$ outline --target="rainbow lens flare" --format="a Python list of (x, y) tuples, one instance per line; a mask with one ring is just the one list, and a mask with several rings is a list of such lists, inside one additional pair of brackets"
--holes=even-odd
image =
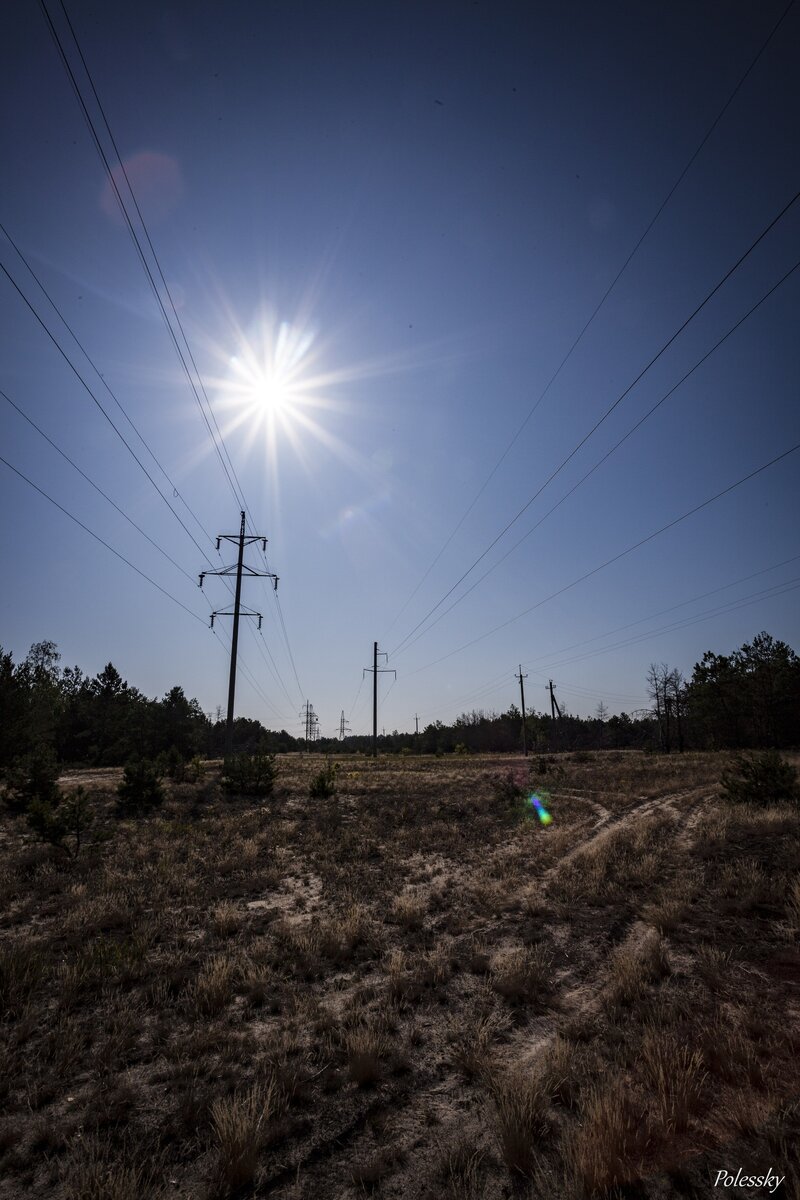
[(549, 796), (545, 793), (537, 794), (533, 792), (528, 799), (528, 803), (537, 815), (541, 824), (546, 826), (552, 823), (552, 815), (546, 806), (545, 802), (549, 802)]

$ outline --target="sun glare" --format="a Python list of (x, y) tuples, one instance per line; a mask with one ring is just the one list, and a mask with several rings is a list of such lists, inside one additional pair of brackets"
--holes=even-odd
[(258, 409), (268, 416), (287, 415), (295, 403), (299, 402), (307, 383), (303, 378), (313, 337), (283, 321), (276, 331), (268, 324), (263, 325), (258, 343), (246, 342), (241, 353), (231, 357), (232, 378), (228, 388), (243, 401), (252, 405), (258, 416)]

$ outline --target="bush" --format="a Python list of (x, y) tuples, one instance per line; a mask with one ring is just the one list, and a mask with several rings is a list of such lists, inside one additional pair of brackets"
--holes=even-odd
[(149, 811), (163, 802), (165, 795), (160, 781), (161, 771), (157, 763), (146, 759), (129, 760), (124, 769), (124, 777), (118, 788), (118, 812), (122, 815), (134, 814)]
[(191, 783), (196, 783), (202, 781), (205, 777), (205, 767), (203, 762), (199, 755), (195, 755), (186, 768), (186, 778)]
[(734, 758), (732, 770), (722, 774), (722, 797), (735, 802), (748, 802), (762, 806), (783, 801), (800, 802), (800, 788), (798, 784), (796, 769), (782, 758), (776, 750), (768, 750), (753, 756), (739, 755)]
[(337, 786), (338, 764), (333, 764), (329, 759), (325, 767), (312, 779), (309, 789), (309, 796), (313, 799), (322, 799), (331, 797), (336, 794)]
[(60, 793), (56, 782), (59, 774), (57, 759), (49, 747), (41, 745), (28, 754), (16, 760), (7, 773), (6, 785), (6, 804), (11, 811), (19, 813), (28, 811), (32, 804), (47, 805), (54, 809), (60, 802)]
[(161, 751), (156, 760), (156, 764), (160, 777), (165, 775), (175, 782), (180, 783), (186, 779), (187, 768), (184, 758), (176, 746), (172, 745), (167, 751)]
[[(58, 846), (72, 856), (77, 857), (80, 851), (82, 836), (91, 825), (93, 820), (92, 808), (89, 796), (83, 787), (78, 787), (56, 806), (49, 802), (36, 799), (30, 805), (27, 815), (28, 825), (38, 834), (42, 841)], [(63, 843), (68, 834), (74, 839), (72, 849)]]
[(514, 771), (510, 770), (504, 775), (493, 777), (491, 781), (492, 790), (496, 800), (505, 807), (518, 812), (528, 797), (528, 789), (515, 778)]
[(250, 756), (242, 754), (229, 756), (225, 760), (221, 782), (223, 789), (227, 794), (251, 797), (264, 797), (272, 794), (276, 773), (275, 755), (270, 754), (258, 754)]

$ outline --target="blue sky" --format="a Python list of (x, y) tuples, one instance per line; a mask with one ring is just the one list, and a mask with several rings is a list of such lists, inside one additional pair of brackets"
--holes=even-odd
[[(86, 362), (7, 239), (0, 235), (0, 259), (154, 477), (161, 498), (4, 274), (0, 276), (0, 388), (183, 569), (146, 541), (0, 397), (2, 456), (190, 610), (179, 608), (0, 463), (4, 576), (0, 643), (18, 656), (44, 637), (91, 674), (111, 659), (130, 682), (154, 696), (178, 682), (209, 711), (226, 702), (229, 617), (207, 630), (209, 609), (229, 606), (223, 581), (208, 578), (202, 595), (192, 580), (221, 562), (207, 536), (237, 531), (240, 505), (223, 472), (201, 409), (218, 423), (256, 532), (265, 534), (281, 605), (258, 581), (246, 584), (245, 603), (264, 613), (263, 640), (243, 628), (237, 712), (295, 731), (306, 698), (331, 734), (343, 709), (356, 732), (370, 728), (369, 681), (359, 684), (377, 638), (398, 678), (383, 676), (380, 727), (405, 729), (475, 708), (502, 709), (519, 697), (514, 673), (524, 663), (527, 704), (544, 710), (549, 677), (572, 713), (643, 707), (647, 664), (664, 660), (688, 673), (706, 648), (726, 653), (764, 628), (800, 649), (796, 583), (800, 582), (798, 454), (794, 454), (624, 558), (536, 608), (547, 597), (798, 443), (799, 269), (502, 563), (498, 561), (800, 258), (800, 201), (794, 205), (430, 621), (490, 567), (488, 577), (419, 639), (407, 637), (541, 486), (798, 190), (796, 53), (800, 16), (793, 6), (547, 394), (547, 384), (784, 10), (786, 4), (321, 4), (106, 4), (67, 0), (67, 10), (132, 185), (212, 409), (190, 389), (39, 6), (13, 6), (2, 50), (2, 222), (104, 378)], [(121, 188), (124, 182), (60, 5), (47, 5)], [(534, 405), (535, 411), (455, 535), (451, 536)], [(169, 476), (151, 459), (104, 385), (109, 386)], [(167, 509), (166, 496), (198, 544)]]

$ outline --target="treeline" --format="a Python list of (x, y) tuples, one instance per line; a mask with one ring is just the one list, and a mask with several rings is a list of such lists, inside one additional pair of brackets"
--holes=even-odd
[[(659, 749), (667, 752), (694, 749), (783, 748), (800, 745), (800, 657), (786, 644), (763, 632), (728, 656), (706, 652), (688, 681), (668, 664), (651, 664), (646, 677), (652, 708), (630, 715), (624, 712), (608, 717), (602, 705), (594, 718), (526, 713), (525, 743), (532, 752), (607, 749)], [(125, 681), (110, 662), (96, 677), (86, 677), (79, 667), (61, 668), (57, 646), (47, 641), (35, 644), (19, 664), (0, 648), (0, 773), (31, 753), (45, 749), (63, 763), (109, 766), (167, 755), (188, 761), (195, 757), (222, 757), (226, 728), (223, 720), (210, 720), (195, 699), (188, 699), (180, 686), (173, 687), (162, 699), (150, 699)], [(519, 751), (522, 743), (521, 711), (513, 705), (503, 713), (474, 712), (461, 714), (450, 726), (436, 720), (416, 734), (395, 732), (378, 736), (379, 752), (439, 754)], [(304, 749), (304, 742), (285, 731), (269, 731), (257, 720), (237, 718), (234, 729), (234, 751), (246, 754), (284, 752)], [(318, 753), (371, 752), (372, 738), (352, 735), (344, 740), (320, 739), (312, 747)]]
[[(526, 712), (525, 735), (528, 750), (541, 753), (563, 750), (644, 749), (668, 752), (697, 749), (783, 748), (800, 745), (800, 659), (788, 645), (763, 632), (728, 656), (706, 652), (687, 682), (680, 671), (664, 663), (650, 665), (646, 678), (652, 708), (632, 714), (622, 713), (608, 717), (602, 704), (595, 717), (581, 718), (566, 713), (554, 719), (547, 713)], [(489, 713), (480, 710), (462, 714), (451, 726), (438, 721), (425, 727), (418, 735), (394, 732), (377, 738), (381, 752), (464, 753), (487, 751), (517, 752), (522, 746), (521, 710), (513, 705), (504, 713)], [(371, 738), (347, 738), (347, 747), (369, 752)], [(337, 742), (322, 743), (321, 748), (335, 750)]]
[[(0, 772), (9, 768), (13, 763), (43, 749), (52, 752), (60, 762), (93, 766), (119, 766), (133, 759), (155, 759), (166, 753), (188, 761), (195, 757), (221, 757), (224, 749), (225, 721), (210, 721), (195, 699), (188, 699), (180, 686), (173, 687), (162, 699), (150, 699), (125, 681), (111, 662), (95, 677), (87, 677), (79, 667), (59, 668), (60, 656), (54, 643), (47, 641), (34, 644), (23, 661), (15, 664), (11, 654), (0, 650)], [(239, 717), (235, 723), (235, 749), (244, 753), (287, 751), (297, 748), (297, 741), (285, 731), (269, 732), (257, 721)]]

